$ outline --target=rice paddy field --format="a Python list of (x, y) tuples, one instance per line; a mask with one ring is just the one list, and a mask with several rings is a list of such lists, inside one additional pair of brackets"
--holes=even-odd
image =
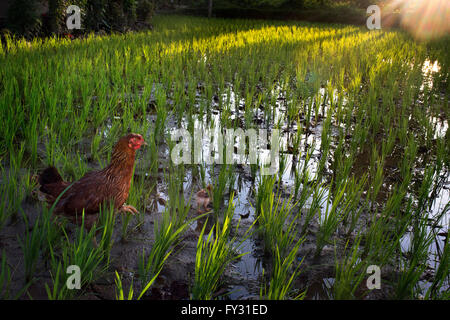
[[(94, 35), (75, 40), (54, 38), (29, 41), (8, 38), (0, 51), (0, 266), (0, 299), (441, 299), (449, 299), (450, 246), (449, 242), (450, 134), (448, 129), (450, 44), (448, 38), (427, 42), (416, 41), (404, 32), (392, 30), (370, 31), (363, 27), (283, 21), (232, 20), (164, 15), (155, 16), (153, 31), (112, 35)], [(149, 145), (138, 151), (128, 203), (140, 211), (135, 215), (114, 215), (113, 208), (103, 207), (97, 226), (89, 231), (62, 220), (53, 222), (52, 211), (38, 195), (36, 175), (49, 165), (56, 166), (66, 181), (78, 179), (90, 170), (106, 167), (116, 140), (129, 132), (141, 133)], [(279, 133), (278, 140), (269, 142), (266, 149), (278, 147), (277, 170), (273, 175), (262, 175), (262, 163), (173, 163), (171, 153), (177, 142), (170, 134), (181, 128), (194, 135), (195, 130), (253, 129)], [(194, 199), (197, 192), (210, 184), (212, 188), (210, 210), (200, 214)], [(81, 289), (69, 289), (66, 284), (70, 264), (81, 268)], [(370, 278), (379, 267), (379, 286)]]

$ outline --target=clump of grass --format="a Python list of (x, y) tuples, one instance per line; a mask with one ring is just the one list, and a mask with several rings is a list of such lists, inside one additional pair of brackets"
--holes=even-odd
[(358, 204), (358, 199), (353, 198), (354, 193), (346, 197), (344, 192), (347, 190), (353, 190), (356, 183), (353, 179), (351, 182), (346, 182), (336, 186), (336, 191), (334, 192), (329, 191), (327, 200), (326, 201), (326, 206), (325, 211), (321, 213), (319, 220), (319, 230), (317, 234), (317, 245), (315, 255), (315, 257), (319, 257), (324, 246), (328, 243), (331, 236), (333, 235), (337, 228), (350, 212), (355, 209)]
[(105, 268), (104, 264), (106, 260), (104, 249), (106, 246), (103, 237), (100, 246), (94, 248), (94, 241), (96, 228), (92, 227), (88, 233), (84, 227), (84, 210), (83, 213), (81, 226), (77, 228), (74, 240), (72, 242), (64, 229), (65, 241), (59, 254), (54, 250), (53, 246), (50, 246), (50, 252), (51, 258), (50, 262), (52, 279), (52, 289), (46, 282), (45, 286), (49, 300), (62, 299), (67, 299), (74, 298), (78, 292), (78, 290), (69, 289), (66, 284), (68, 277), (66, 271), (70, 265), (74, 265), (80, 267), (81, 281), (81, 289), (85, 289), (88, 284), (92, 282), (98, 277), (100, 272)]
[[(127, 295), (125, 299), (124, 291), (121, 278), (117, 271), (115, 271), (116, 279), (115, 277), (116, 291), (116, 300), (133, 300), (134, 294), (133, 285), (133, 281), (131, 282), (129, 290)], [(159, 272), (158, 273), (154, 275), (152, 279), (144, 286), (136, 300), (140, 300), (145, 294), (152, 285), (158, 276)]]
[[(247, 231), (242, 240), (238, 242), (236, 236), (230, 238), (231, 226), (231, 218), (234, 212), (233, 196), (231, 196), (229, 202), (228, 208), (222, 224), (218, 221), (211, 229), (206, 237), (205, 230), (207, 223), (204, 224), (197, 243), (197, 248), (195, 266), (195, 277), (191, 292), (191, 299), (198, 300), (212, 300), (215, 291), (219, 288), (221, 277), (226, 268), (231, 262), (240, 258), (248, 253), (236, 254), (239, 248), (249, 235), (250, 227)], [(236, 230), (240, 227), (238, 223)]]
[(171, 174), (165, 176), (168, 181), (168, 194), (169, 198), (166, 205), (165, 209), (162, 214), (161, 220), (154, 221), (154, 228), (155, 240), (148, 256), (147, 257), (144, 249), (139, 262), (138, 267), (142, 288), (160, 273), (166, 261), (173, 252), (174, 248), (180, 243), (180, 239), (183, 233), (190, 224), (205, 215), (198, 216), (192, 219), (186, 219), (190, 208), (190, 198), (187, 204), (180, 188), (183, 185), (184, 171), (182, 167), (171, 167)]
[(357, 299), (356, 293), (364, 279), (367, 263), (361, 259), (360, 244), (362, 237), (358, 236), (356, 240), (350, 248), (348, 255), (346, 253), (349, 246), (349, 242), (347, 242), (344, 249), (343, 258), (339, 258), (335, 249), (335, 279), (332, 290), (333, 290), (333, 299), (342, 300)]
[(444, 285), (447, 278), (447, 282), (448, 282), (450, 271), (450, 244), (449, 237), (447, 237), (444, 246), (439, 262), (439, 266), (435, 272), (431, 285), (425, 294), (424, 299), (443, 299), (445, 300), (449, 298), (449, 292), (441, 292), (441, 287), (442, 289)]
[(304, 186), (302, 192), (302, 197), (309, 195), (309, 190), (312, 190), (312, 199), (309, 208), (307, 208), (307, 212), (304, 214), (303, 223), (301, 231), (301, 235), (306, 235), (309, 225), (312, 220), (320, 211), (324, 201), (326, 197), (326, 190), (323, 183), (322, 185), (316, 181), (310, 187), (306, 184), (302, 185)]
[(214, 212), (217, 217), (221, 215), (221, 210), (224, 198), (224, 192), (230, 175), (229, 174), (229, 170), (231, 170), (231, 166), (229, 165), (222, 165), (218, 177), (213, 186), (213, 188), (212, 203)]
[(20, 244), (24, 255), (25, 277), (26, 282), (31, 281), (36, 269), (38, 261), (41, 255), (42, 250), (45, 248), (47, 238), (45, 231), (45, 221), (42, 221), (42, 217), (38, 217), (35, 223), (31, 232), (29, 230), (30, 226), (24, 213), (24, 218), (26, 229), (25, 235), (23, 239), (19, 239)]
[(257, 217), (260, 225), (260, 232), (265, 244), (264, 248), (268, 252), (275, 254), (277, 251), (283, 258), (286, 254), (286, 250), (289, 250), (292, 243), (296, 235), (297, 223), (296, 216), (293, 215), (293, 209), (296, 204), (292, 204), (292, 198), (282, 200), (280, 195), (276, 195), (272, 192), (269, 198), (266, 206), (262, 207), (260, 215)]
[[(407, 212), (406, 216), (409, 216), (412, 225), (412, 229), (410, 233), (410, 242), (408, 250), (406, 253), (406, 259), (401, 257), (399, 263), (400, 275), (395, 286), (394, 297), (397, 299), (402, 299), (417, 298), (421, 291), (418, 285), (420, 278), (427, 266), (427, 261), (429, 252), (429, 248), (434, 239), (434, 234), (430, 230), (427, 208), (430, 201), (428, 194), (433, 182), (434, 169), (431, 167), (425, 171), (423, 180), (420, 187), (418, 200), (415, 208), (409, 207), (410, 213)], [(442, 213), (445, 214), (450, 207), (448, 204)]]
[(4, 250), (2, 253), (0, 275), (0, 298), (3, 299), (8, 299), (9, 297), (10, 292), (11, 276), (11, 272), (8, 264), (6, 258), (6, 254)]
[[(23, 159), (25, 148), (23, 143), (17, 153), (10, 156), (10, 165), (8, 170), (4, 169), (0, 164), (0, 167), (2, 172), (1, 176), (2, 180), (0, 184), (0, 231), (9, 220), (17, 218), (21, 208), (22, 202), (25, 197), (26, 186), (21, 179), (22, 174), (20, 173), (20, 169), (23, 163)], [(30, 180), (24, 179), (25, 182)]]
[(278, 245), (274, 248), (273, 265), (273, 269), (269, 281), (269, 285), (264, 285), (260, 290), (260, 296), (262, 299), (275, 300), (294, 299), (292, 300), (303, 300), (306, 294), (306, 291), (298, 292), (299, 290), (294, 293), (293, 285), (295, 279), (299, 276), (301, 263), (304, 259), (297, 263), (297, 253), (301, 244), (304, 240), (300, 238), (288, 253), (283, 256), (280, 252)]
[(179, 235), (183, 232), (187, 225), (177, 228), (174, 223), (170, 218), (167, 210), (164, 210), (161, 225), (156, 220), (154, 225), (155, 239), (151, 250), (148, 256), (146, 254), (144, 248), (138, 264), (138, 273), (143, 287), (156, 275), (160, 273), (166, 261), (173, 251), (173, 245), (176, 245), (179, 240)]
[(256, 197), (256, 214), (259, 215), (263, 209), (267, 212), (271, 209), (270, 203), (270, 198), (273, 193), (276, 182), (276, 177), (274, 176), (264, 175), (260, 177)]
[(59, 195), (50, 209), (44, 207), (41, 215), (37, 217), (37, 218), (31, 232), (27, 216), (23, 212), (23, 217), (25, 224), (26, 231), (23, 239), (19, 239), (24, 256), (25, 272), (25, 278), (27, 282), (31, 282), (35, 272), (38, 261), (42, 254), (46, 254), (50, 253), (51, 248), (57, 245), (57, 242), (60, 237), (60, 233), (58, 229), (54, 224), (52, 215), (54, 208), (61, 197), (70, 188), (71, 184)]
[(105, 203), (100, 207), (97, 230), (94, 236), (97, 232), (101, 232), (101, 236), (100, 241), (98, 247), (101, 251), (106, 264), (109, 265), (110, 259), (110, 252), (112, 248), (113, 244), (113, 236), (114, 228), (116, 220), (115, 210), (113, 202), (108, 202), (110, 203)]
[(155, 140), (157, 144), (158, 144), (163, 141), (162, 138), (164, 137), (165, 125), (166, 119), (168, 115), (166, 107), (166, 94), (164, 90), (159, 86), (158, 85), (156, 91), (155, 89), (156, 107), (156, 114), (157, 114), (154, 131)]
[(170, 211), (166, 208), (163, 212), (161, 222), (155, 221), (154, 224), (155, 240), (148, 256), (146, 254), (144, 249), (138, 264), (138, 272), (143, 287), (156, 275), (160, 273), (166, 261), (172, 253), (175, 246), (179, 244), (180, 238), (183, 233), (190, 224), (195, 220), (205, 216), (201, 215), (195, 218), (182, 222), (177, 221), (177, 218), (170, 215)]

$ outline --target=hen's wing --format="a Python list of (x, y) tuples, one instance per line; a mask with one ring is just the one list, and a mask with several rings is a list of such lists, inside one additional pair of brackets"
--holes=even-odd
[(42, 185), (39, 190), (43, 193), (44, 193), (46, 201), (50, 203), (51, 205), (56, 200), (60, 193), (64, 191), (70, 184), (71, 183), (67, 182), (62, 181), (60, 182), (53, 183)]
[(56, 207), (55, 213), (63, 213), (66, 215), (81, 215), (83, 208), (86, 215), (94, 214), (98, 213), (101, 204), (106, 201), (111, 200), (116, 200), (115, 196), (117, 193), (117, 187), (111, 184), (111, 183), (106, 176), (97, 171), (93, 171), (88, 173), (72, 185), (61, 198)]

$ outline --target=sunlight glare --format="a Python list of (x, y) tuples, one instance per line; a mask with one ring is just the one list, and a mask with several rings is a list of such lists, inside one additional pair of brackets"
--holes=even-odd
[(387, 6), (393, 10), (399, 10), (401, 15), (400, 22), (401, 25), (412, 33), (417, 39), (432, 39), (440, 37), (450, 33), (450, 0), (391, 0)]

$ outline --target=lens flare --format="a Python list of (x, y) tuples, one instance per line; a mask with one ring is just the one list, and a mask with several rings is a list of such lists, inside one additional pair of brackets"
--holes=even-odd
[(438, 38), (450, 33), (450, 0), (393, 0), (388, 3), (386, 8), (393, 12), (400, 12), (400, 25), (413, 34), (416, 38), (424, 40)]

